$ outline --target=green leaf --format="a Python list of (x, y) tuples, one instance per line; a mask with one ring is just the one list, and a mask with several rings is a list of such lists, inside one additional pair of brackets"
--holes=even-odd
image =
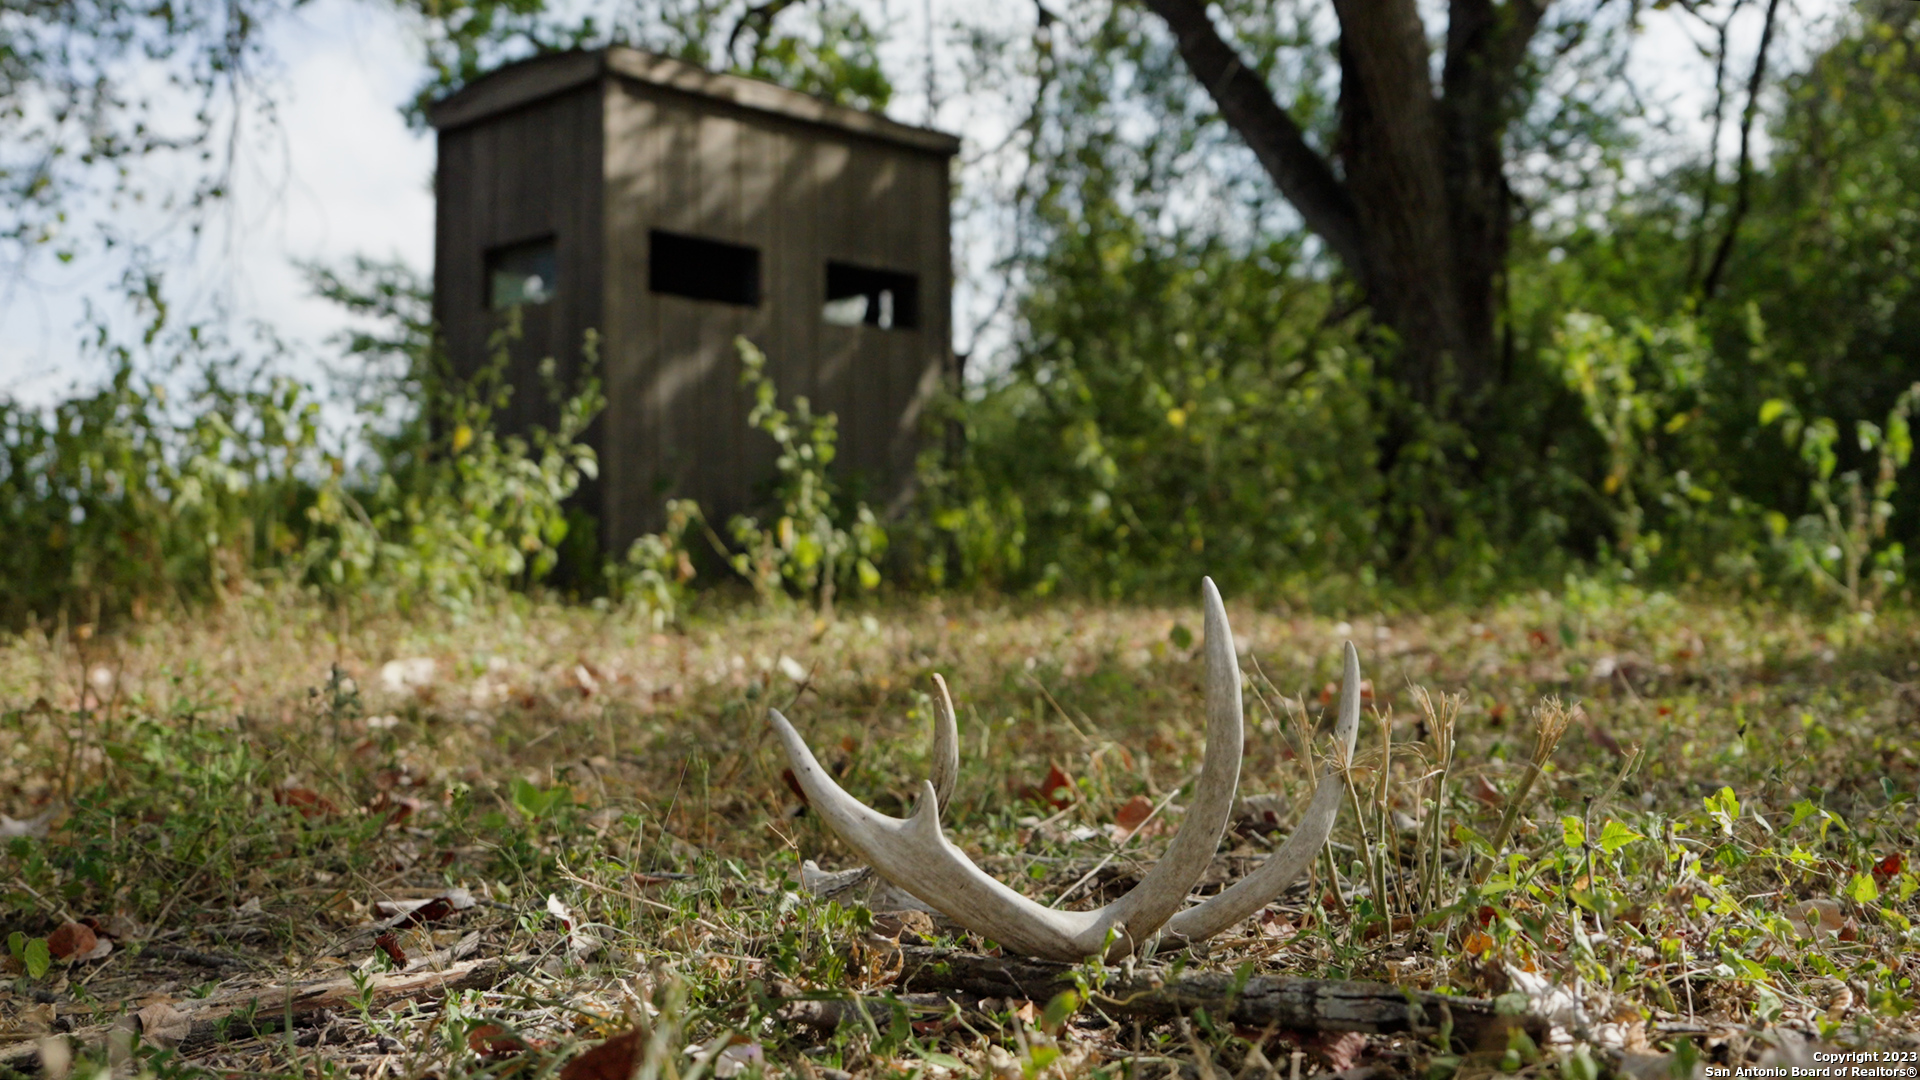
[(1184, 624), (1175, 623), (1168, 635), (1169, 642), (1179, 649), (1188, 649), (1192, 644), (1194, 639), (1191, 631)]
[(43, 977), (50, 968), (52, 959), (48, 943), (45, 938), (35, 938), (28, 941), (24, 948), (23, 961), (30, 977), (36, 979)]
[(1572, 816), (1564, 816), (1562, 820), (1563, 842), (1567, 848), (1579, 848), (1584, 845), (1586, 838), (1586, 831), (1583, 823), (1579, 818)]
[(1791, 406), (1785, 401), (1780, 399), (1770, 399), (1761, 406), (1759, 413), (1759, 425), (1765, 426), (1770, 424), (1788, 412)]
[(1845, 895), (1857, 903), (1866, 904), (1876, 901), (1881, 894), (1870, 873), (1855, 873), (1845, 891)]
[(1723, 834), (1731, 837), (1733, 830), (1733, 823), (1738, 820), (1741, 805), (1731, 787), (1724, 787), (1717, 793), (1702, 800), (1705, 808), (1720, 824)]
[(1042, 1016), (1042, 1030), (1051, 1033), (1057, 1033), (1078, 1010), (1081, 1003), (1080, 995), (1074, 990), (1066, 990), (1056, 995), (1047, 1003)]
[(1615, 854), (1622, 848), (1628, 844), (1645, 837), (1618, 821), (1609, 820), (1604, 827), (1598, 842), (1603, 851), (1610, 856)]
[(1467, 844), (1477, 852), (1491, 858), (1497, 858), (1498, 854), (1489, 840), (1468, 826), (1456, 822), (1453, 827), (1452, 833), (1455, 839)]
[(533, 820), (548, 816), (570, 793), (569, 787), (561, 783), (547, 789), (542, 789), (522, 778), (516, 778), (512, 786), (511, 803), (526, 819)]
[(13, 958), (22, 960), (27, 939), (24, 933), (19, 931), (13, 931), (8, 936), (8, 949)]

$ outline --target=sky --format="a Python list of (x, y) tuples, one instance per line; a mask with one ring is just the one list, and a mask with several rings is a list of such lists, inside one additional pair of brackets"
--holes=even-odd
[[(433, 261), (432, 133), (409, 130), (399, 109), (417, 89), (420, 49), (413, 29), (388, 5), (355, 0), (313, 0), (270, 31), (267, 88), (277, 104), (277, 123), (249, 123), (239, 149), (233, 196), (196, 242), (170, 237), (168, 292), (181, 319), (203, 318), (222, 311), (242, 322), (267, 324), (294, 349), (296, 374), (322, 380), (319, 362), (348, 321), (336, 307), (309, 295), (297, 262), (343, 263), (356, 254), (401, 260), (425, 273)], [(1008, 216), (991, 198), (1011, 169), (1007, 158), (983, 157), (981, 148), (1000, 144), (1014, 110), (998, 92), (968, 86), (952, 53), (926, 28), (964, 20), (1030, 26), (1033, 6), (1008, 0), (880, 0), (883, 16), (894, 29), (886, 58), (897, 90), (890, 112), (898, 120), (942, 127), (965, 137), (963, 190), (974, 196), (956, 212), (956, 347), (990, 353), (1006, 336), (988, 320), (1001, 289), (990, 267), (1004, 245)], [(32, 279), (0, 291), (0, 395), (42, 406), (104, 376), (107, 364), (79, 347), (90, 300), (101, 311), (111, 306), (117, 269), (105, 259), (82, 259), (67, 267), (37, 267)], [(1653, 11), (1636, 45), (1635, 67), (1657, 96), (1670, 100), (1677, 121), (1703, 131), (1709, 70), (1672, 15)], [(1734, 37), (1737, 57), (1749, 55), (1758, 32), (1757, 4), (1755, 14)], [(1838, 11), (1841, 0), (1801, 0), (1801, 15)], [(934, 41), (931, 104), (926, 53)]]

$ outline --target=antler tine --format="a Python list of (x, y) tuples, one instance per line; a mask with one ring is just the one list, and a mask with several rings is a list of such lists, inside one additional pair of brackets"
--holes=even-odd
[(934, 701), (934, 726), (931, 756), (931, 774), (939, 808), (943, 811), (948, 804), (956, 785), (959, 767), (957, 723), (954, 709), (945, 680), (936, 672), (933, 677), (937, 692)]
[[(1238, 778), (1244, 734), (1238, 667), (1230, 629), (1217, 590), (1210, 579), (1203, 582), (1208, 727), (1206, 752), (1194, 799), (1181, 829), (1158, 864), (1132, 890), (1115, 902), (1093, 911), (1059, 911), (1043, 907), (989, 876), (946, 839), (939, 823), (940, 794), (935, 782), (925, 781), (912, 817), (902, 820), (877, 813), (846, 793), (821, 767), (787, 719), (774, 709), (769, 718), (787, 753), (796, 778), (822, 820), (884, 878), (976, 932), (1022, 954), (1071, 962), (1102, 953), (1111, 961), (1130, 955), (1172, 916), (1211, 861), (1228, 819)], [(942, 768), (946, 717), (936, 721), (935, 774)]]
[(1197, 906), (1182, 911), (1170, 919), (1165, 930), (1169, 937), (1197, 941), (1214, 935), (1255, 914), (1283, 892), (1311, 864), (1329, 838), (1345, 794), (1344, 771), (1350, 766), (1355, 746), (1360, 710), (1360, 671), (1357, 651), (1350, 641), (1345, 643), (1343, 680), (1334, 735), (1339, 759), (1329, 761), (1311, 802), (1289, 839), (1254, 871), (1228, 889)]

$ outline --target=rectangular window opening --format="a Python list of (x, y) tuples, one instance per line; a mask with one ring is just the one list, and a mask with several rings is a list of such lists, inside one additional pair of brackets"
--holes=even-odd
[(539, 305), (551, 302), (557, 294), (557, 245), (553, 235), (494, 248), (486, 252), (487, 307), (494, 311), (502, 311), (518, 305)]
[(831, 260), (827, 265), (827, 295), (822, 311), (823, 320), (834, 325), (852, 326), (865, 324), (885, 329), (915, 329), (918, 325), (918, 290), (917, 275), (863, 267)]
[(650, 233), (649, 289), (655, 293), (750, 307), (760, 303), (760, 251), (751, 247), (652, 229)]

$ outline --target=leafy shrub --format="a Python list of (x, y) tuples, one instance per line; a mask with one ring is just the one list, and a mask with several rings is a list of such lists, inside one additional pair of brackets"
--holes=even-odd
[(667, 526), (659, 533), (640, 536), (630, 546), (622, 563), (608, 566), (607, 577), (612, 593), (658, 630), (677, 620), (687, 604), (688, 583), (697, 575), (686, 538), (696, 525), (706, 527), (698, 502), (678, 499), (667, 502)]
[(1758, 417), (1762, 427), (1780, 421), (1783, 435), (1809, 469), (1808, 492), (1813, 509), (1788, 526), (1787, 517), (1776, 510), (1767, 514), (1771, 530), (1786, 554), (1789, 569), (1856, 609), (1871, 608), (1889, 588), (1905, 581), (1904, 544), (1887, 536), (1900, 471), (1911, 462), (1913, 442), (1909, 419), (1920, 393), (1918, 382), (1897, 398), (1883, 425), (1863, 420), (1855, 423), (1855, 440), (1861, 453), (1871, 456), (1871, 479), (1858, 468), (1835, 472), (1840, 462), (1836, 449), (1840, 428), (1830, 417), (1803, 420), (1791, 404), (1778, 398), (1764, 404)]
[(132, 349), (110, 346), (111, 378), (105, 386), (44, 409), (0, 400), (0, 532), (14, 540), (0, 551), (0, 608), (8, 622), (61, 617), (84, 623), (144, 613), (162, 604), (219, 601), (259, 571), (280, 565), (301, 546), (299, 508), (311, 498), (307, 477), (320, 475), (336, 460), (320, 450), (319, 402), (306, 386), (230, 358), (208, 355), (219, 344), (196, 330), (181, 336), (172, 370), (198, 363), (200, 379), (182, 401), (170, 402), (166, 382), (139, 374)]
[(462, 612), (496, 587), (525, 587), (543, 579), (554, 569), (571, 526), (566, 501), (597, 472), (596, 456), (582, 435), (606, 403), (595, 375), (597, 340), (590, 331), (583, 345), (585, 373), (580, 386), (565, 394), (555, 383), (551, 358), (540, 369), (560, 407), (556, 428), (533, 427), (526, 435), (497, 433), (492, 418), (515, 390), (503, 382), (509, 344), (519, 335), (517, 318), (495, 336), (493, 360), (463, 386), (429, 353), (428, 400), (432, 423), (406, 427), (416, 441), (386, 444), (386, 467), (361, 477), (335, 476), (321, 486), (307, 516), (314, 530), (305, 556), (313, 581), (336, 597), (382, 594), (403, 608), (423, 599)]
[(754, 516), (736, 515), (727, 525), (736, 549), (727, 555), (729, 565), (752, 586), (762, 602), (770, 602), (790, 588), (800, 596), (815, 598), (820, 613), (830, 617), (837, 588), (854, 583), (865, 591), (878, 587), (881, 578), (877, 563), (885, 554), (888, 537), (873, 513), (862, 501), (845, 508), (836, 506), (837, 487), (829, 470), (837, 453), (837, 416), (832, 413), (815, 415), (806, 396), (795, 397), (791, 414), (778, 406), (776, 385), (765, 372), (766, 356), (743, 336), (735, 341), (743, 362), (741, 384), (755, 396), (748, 425), (772, 437), (778, 446), (774, 494), (778, 516), (766, 527)]
[(518, 324), (510, 324), (495, 341), (496, 359), (471, 381), (453, 380), (420, 331), (381, 344), (403, 362), (384, 385), (358, 399), (354, 431), (329, 437), (322, 424), (322, 400), (311, 387), (272, 370), (284, 358), (276, 345), (251, 360), (199, 327), (169, 333), (158, 302), (141, 346), (105, 345), (114, 374), (105, 386), (44, 409), (0, 401), (0, 529), (23, 540), (0, 551), (0, 611), (11, 623), (58, 618), (87, 622), (145, 614), (157, 605), (214, 602), (253, 583), (314, 587), (335, 603), (412, 605), (425, 602), (464, 611), (491, 589), (529, 586), (552, 572), (570, 527), (567, 501), (596, 465), (582, 434), (604, 403), (592, 371), (595, 341), (585, 342), (588, 375), (570, 392), (552, 385), (561, 417), (554, 430), (502, 435), (492, 418), (511, 392), (499, 376)]
[(1643, 572), (1665, 555), (1667, 572), (1697, 570), (1719, 554), (1753, 542), (1753, 506), (1729, 489), (1720, 454), (1724, 434), (1715, 428), (1711, 378), (1716, 361), (1710, 344), (1692, 318), (1683, 316), (1659, 325), (1630, 317), (1623, 331), (1599, 316), (1579, 311), (1567, 313), (1544, 356), (1579, 400), (1585, 417), (1605, 447), (1601, 480), (1585, 484), (1586, 495), (1605, 508), (1612, 523), (1612, 558), (1633, 571)]
[(1363, 574), (1378, 554), (1373, 538), (1381, 489), (1375, 470), (1370, 361), (1350, 329), (1327, 323), (1331, 295), (1297, 273), (1296, 254), (1286, 243), (1247, 252), (1223, 243), (1155, 235), (1113, 207), (1101, 207), (1078, 229), (1065, 232), (1035, 274), (1034, 287), (1022, 305), (1025, 327), (1016, 364), (965, 407), (966, 447), (957, 460), (933, 464), (926, 473), (929, 578), (1119, 595), (1189, 586), (1201, 568), (1227, 581), (1266, 583)]

